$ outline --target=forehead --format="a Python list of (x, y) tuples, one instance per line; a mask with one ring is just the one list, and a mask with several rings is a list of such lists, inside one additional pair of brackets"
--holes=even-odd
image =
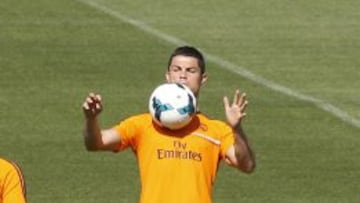
[(195, 68), (200, 68), (199, 63), (197, 58), (190, 56), (176, 55), (178, 56), (174, 56), (171, 61), (170, 66), (175, 66), (185, 68), (190, 68), (188, 67)]

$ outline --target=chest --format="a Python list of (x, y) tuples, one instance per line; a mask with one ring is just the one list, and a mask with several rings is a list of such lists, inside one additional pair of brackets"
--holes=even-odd
[(179, 136), (180, 135), (163, 134), (157, 131), (152, 131), (142, 135), (138, 141), (138, 145), (136, 151), (138, 158), (144, 159), (159, 160), (174, 160), (186, 162), (202, 163), (205, 162), (215, 162), (219, 159), (220, 147), (220, 142), (210, 136), (203, 133), (198, 132), (194, 132), (187, 134)]

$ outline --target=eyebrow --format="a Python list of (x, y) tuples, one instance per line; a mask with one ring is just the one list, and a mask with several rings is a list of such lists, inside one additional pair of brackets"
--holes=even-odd
[(179, 68), (184, 69), (182, 68), (187, 69), (197, 69), (201, 70), (201, 68), (199, 67), (183, 67), (176, 65), (170, 65), (170, 69), (172, 67)]

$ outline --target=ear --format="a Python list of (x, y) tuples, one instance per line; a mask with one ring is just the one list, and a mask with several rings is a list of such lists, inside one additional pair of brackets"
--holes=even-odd
[(166, 80), (169, 84), (170, 78), (168, 70), (165, 74), (165, 75)]
[(208, 78), (207, 74), (205, 73), (202, 74), (201, 85), (205, 84)]

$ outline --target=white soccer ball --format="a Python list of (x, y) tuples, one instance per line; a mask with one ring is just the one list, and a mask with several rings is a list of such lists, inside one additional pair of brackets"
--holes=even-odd
[(153, 119), (158, 125), (174, 130), (182, 128), (189, 124), (193, 117), (196, 112), (196, 107), (197, 103), (196, 98), (191, 90), (185, 85), (177, 83), (167, 83), (158, 86), (152, 93), (149, 100), (149, 111)]

